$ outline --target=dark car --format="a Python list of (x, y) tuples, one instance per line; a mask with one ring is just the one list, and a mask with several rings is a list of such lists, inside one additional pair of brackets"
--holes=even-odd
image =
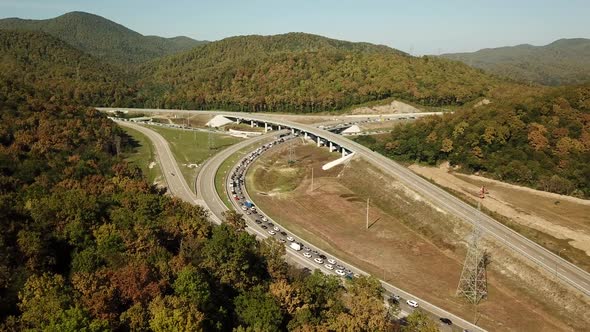
[(446, 318), (440, 318), (440, 321), (445, 324), (448, 325), (452, 325), (452, 321), (450, 319)]
[(264, 229), (265, 229), (269, 228), (265, 225), (262, 225), (260, 226)]
[(281, 235), (286, 236), (287, 236), (287, 233), (283, 231), (281, 231)]
[(325, 255), (321, 254), (320, 253), (319, 257), (324, 260), (327, 258)]
[(258, 219), (257, 220), (256, 218), (255, 223), (260, 224), (262, 223), (262, 221)]

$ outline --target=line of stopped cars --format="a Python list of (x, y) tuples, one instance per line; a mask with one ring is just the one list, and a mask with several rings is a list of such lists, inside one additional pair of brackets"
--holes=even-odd
[(358, 277), (359, 275), (354, 273), (349, 269), (332, 258), (328, 258), (325, 254), (305, 245), (293, 235), (288, 233), (276, 225), (257, 209), (255, 205), (245, 197), (245, 173), (247, 169), (255, 159), (268, 149), (276, 145), (284, 142), (294, 137), (290, 135), (282, 135), (277, 139), (258, 148), (244, 157), (230, 175), (228, 183), (228, 188), (234, 201), (244, 214), (272, 236), (289, 247), (289, 249), (299, 252), (301, 252), (302, 256), (313, 261), (321, 267), (342, 277), (349, 278)]
[[(245, 195), (245, 174), (248, 168), (257, 157), (272, 147), (295, 137), (297, 135), (281, 135), (278, 139), (263, 145), (252, 152), (245, 156), (233, 170), (228, 178), (228, 190), (235, 203), (249, 219), (255, 223), (269, 234), (288, 247), (292, 250), (300, 252), (302, 256), (311, 260), (326, 270), (344, 278), (350, 279), (360, 276), (333, 258), (328, 258), (325, 254), (298, 241), (294, 235), (288, 233), (275, 224), (266, 216), (260, 211), (256, 207), (253, 202), (247, 199)], [(418, 308), (418, 302), (412, 299), (406, 301), (407, 305), (413, 308)], [(441, 322), (449, 325), (450, 321), (446, 318), (440, 318)], [(397, 295), (391, 297), (398, 302), (402, 299)]]

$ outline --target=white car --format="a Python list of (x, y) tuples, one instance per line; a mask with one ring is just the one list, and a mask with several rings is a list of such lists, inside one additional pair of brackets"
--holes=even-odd
[(266, 222), (269, 220), (267, 218), (263, 216), (262, 219), (262, 221)]
[(271, 235), (275, 235), (276, 234), (273, 230), (269, 230), (268, 233)]
[(329, 259), (327, 260), (329, 264), (335, 265), (336, 263), (337, 262), (333, 259)]
[(247, 210), (247, 207), (244, 205), (242, 205), (241, 208), (244, 212), (245, 211)]
[(335, 270), (335, 273), (339, 275), (340, 276), (344, 276), (347, 274), (342, 270), (339, 269)]
[(290, 236), (289, 235), (286, 239), (289, 241), (293, 242), (294, 240), (294, 238)]
[(333, 270), (334, 269), (332, 265), (330, 264), (324, 264), (324, 267), (329, 270)]
[(315, 258), (314, 261), (319, 264), (323, 264), (323, 260), (320, 258)]
[(275, 232), (276, 230), (277, 232), (281, 230), (276, 226), (273, 228)]
[(305, 253), (304, 251), (303, 256), (307, 258), (311, 258), (312, 256), (310, 253), (306, 252)]
[(419, 305), (418, 305), (417, 301), (413, 300), (407, 300), (406, 302), (409, 306), (414, 308), (418, 308)]

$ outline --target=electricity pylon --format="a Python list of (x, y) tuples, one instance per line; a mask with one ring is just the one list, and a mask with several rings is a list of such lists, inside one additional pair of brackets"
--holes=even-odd
[(480, 243), (481, 231), (476, 225), (471, 235), (470, 242), (457, 290), (457, 295), (463, 296), (469, 300), (472, 304), (476, 305), (487, 296), (486, 260), (486, 253), (484, 249), (480, 247)]

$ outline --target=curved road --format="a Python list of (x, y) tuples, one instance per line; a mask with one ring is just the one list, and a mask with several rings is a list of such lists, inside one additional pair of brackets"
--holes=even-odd
[[(235, 144), (225, 149), (208, 160), (203, 166), (195, 183), (196, 189), (199, 194), (195, 196), (184, 179), (166, 140), (159, 133), (140, 125), (128, 122), (116, 121), (120, 125), (137, 130), (144, 134), (153, 142), (160, 165), (170, 193), (193, 205), (199, 205), (206, 209), (212, 222), (220, 224), (223, 219), (222, 213), (228, 210), (215, 189), (215, 175), (223, 162), (233, 154), (248, 146), (259, 147), (254, 145), (280, 133), (274, 132)], [(418, 301), (423, 309), (437, 317), (448, 317), (458, 326), (468, 328), (472, 331), (486, 331), (467, 321), (406, 292), (388, 283), (381, 282), (388, 293), (401, 295), (404, 299), (414, 299)], [(287, 259), (293, 263), (309, 268), (313, 270), (317, 268), (317, 264), (303, 257), (296, 252), (286, 249)], [(261, 240), (269, 236), (266, 232), (259, 230), (256, 224), (249, 220), (246, 230)], [(339, 260), (357, 273), (367, 275), (369, 274), (344, 262), (343, 260)], [(321, 250), (304, 241), (305, 245), (320, 252)], [(407, 311), (407, 306), (402, 305), (402, 310)]]
[(263, 121), (308, 132), (314, 135), (327, 139), (356, 153), (386, 173), (398, 178), (401, 182), (427, 199), (435, 205), (468, 222), (480, 228), (484, 233), (489, 235), (530, 260), (550, 273), (558, 276), (563, 281), (583, 292), (586, 296), (590, 296), (590, 274), (541, 246), (509, 228), (489, 216), (424, 179), (405, 167), (384, 156), (369, 149), (362, 145), (336, 134), (311, 126), (283, 120), (270, 119), (260, 115), (231, 112), (216, 112), (218, 114), (258, 121)]
[[(297, 123), (274, 116), (234, 112), (192, 111), (179, 111), (205, 114), (217, 114), (235, 118), (265, 122), (308, 132), (314, 135), (327, 139), (356, 153), (386, 173), (398, 178), (401, 182), (427, 199), (435, 205), (460, 218), (480, 228), (484, 235), (489, 235), (553, 275), (557, 275), (560, 280), (579, 290), (587, 296), (590, 296), (590, 274), (543, 247), (525, 237), (433, 184), (424, 179), (396, 162), (353, 141), (338, 135), (311, 125)], [(180, 112), (176, 110), (134, 109), (143, 112), (168, 112), (172, 113)], [(110, 110), (108, 107), (101, 110)]]

